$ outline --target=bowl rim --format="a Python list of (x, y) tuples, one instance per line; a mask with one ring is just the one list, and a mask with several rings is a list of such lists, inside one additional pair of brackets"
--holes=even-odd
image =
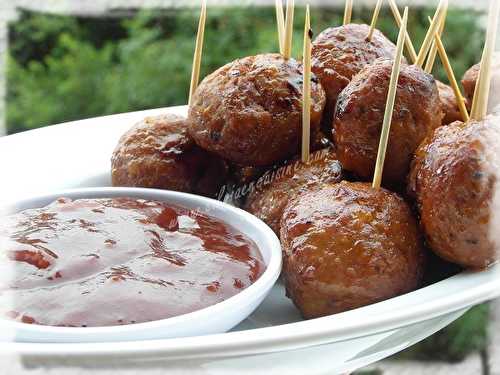
[[(202, 212), (209, 211), (214, 208), (228, 212), (233, 216), (243, 218), (250, 228), (254, 228), (268, 248), (268, 259), (266, 260), (262, 249), (257, 246), (266, 266), (265, 270), (257, 280), (246, 288), (233, 296), (215, 304), (192, 312), (168, 318), (139, 323), (109, 326), (87, 327), (65, 327), (30, 324), (0, 318), (0, 325), (9, 326), (13, 329), (34, 332), (41, 334), (74, 335), (79, 335), (83, 338), (89, 336), (113, 334), (133, 334), (140, 331), (157, 329), (184, 323), (200, 319), (205, 319), (226, 309), (234, 308), (251, 297), (255, 300), (255, 293), (259, 291), (258, 297), (263, 291), (270, 290), (280, 275), (282, 263), (281, 250), (281, 244), (275, 233), (263, 222), (253, 215), (239, 208), (214, 199), (198, 195), (168, 190), (130, 187), (96, 187), (90, 188), (65, 189), (45, 194), (31, 196), (7, 202), (3, 207), (7, 207), (8, 212), (14, 213), (24, 209), (41, 207), (50, 203), (45, 203), (41, 206), (35, 202), (51, 202), (61, 197), (76, 199), (95, 198), (130, 197), (138, 199), (147, 199), (168, 202), (174, 200), (190, 202), (187, 206), (200, 206)], [(254, 241), (257, 236), (252, 236), (243, 229), (237, 229)], [(228, 220), (217, 218), (232, 226)], [(172, 203), (183, 208), (183, 203)], [(112, 341), (100, 341), (105, 344)], [(23, 205), (27, 208), (19, 208)]]

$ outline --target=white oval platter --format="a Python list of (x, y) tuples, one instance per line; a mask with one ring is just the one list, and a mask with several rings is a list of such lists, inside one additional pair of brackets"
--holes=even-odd
[[(223, 334), (171, 339), (101, 343), (52, 344), (9, 342), (0, 343), (0, 352), (20, 355), (26, 363), (32, 366), (55, 365), (93, 367), (99, 366), (158, 367), (206, 374), (229, 373), (244, 373), (331, 374), (348, 372), (391, 355), (421, 340), (449, 324), (472, 306), (500, 296), (500, 275), (498, 266), (482, 272), (465, 272), (414, 292), (376, 304), (344, 313), (303, 322), (290, 301), (285, 297), (283, 285), (277, 284), (255, 312), (232, 331)], [(185, 115), (186, 107), (173, 107), (88, 119), (44, 128), (11, 136), (0, 138), (0, 173), (2, 184), (0, 203), (63, 189), (86, 187), (109, 186), (110, 156), (121, 134), (145, 116), (169, 112)]]

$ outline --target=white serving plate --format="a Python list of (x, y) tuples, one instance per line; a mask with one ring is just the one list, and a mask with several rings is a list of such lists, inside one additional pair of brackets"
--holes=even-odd
[[(477, 273), (465, 272), (409, 294), (349, 312), (303, 322), (293, 305), (284, 295), (283, 285), (277, 284), (258, 309), (230, 333), (184, 338), (128, 342), (65, 344), (9, 343), (0, 344), (0, 353), (18, 353), (28, 365), (101, 366), (124, 366), (128, 368), (150, 366), (207, 374), (227, 373), (240, 373), (333, 374), (351, 371), (391, 355), (421, 340), (447, 325), (474, 305), (500, 296), (500, 275), (498, 266)], [(110, 156), (121, 134), (144, 116), (168, 112), (185, 114), (186, 107), (175, 107), (103, 117), (59, 125), (7, 137), (0, 138), (0, 175), (2, 179), (2, 192), (0, 200), (11, 200), (61, 189), (109, 185)]]
[(247, 212), (219, 201), (196, 195), (155, 189), (103, 187), (105, 188), (87, 188), (71, 190), (65, 190), (14, 202), (11, 208), (12, 212), (18, 212), (26, 209), (43, 207), (62, 197), (74, 199), (128, 197), (155, 200), (206, 213), (227, 223), (255, 242), (267, 267), (257, 281), (236, 295), (224, 301), (190, 313), (165, 319), (142, 323), (107, 327), (59, 327), (25, 324), (0, 318), (0, 341), (12, 340), (17, 342), (60, 343), (133, 341), (172, 338), (223, 333), (231, 329), (251, 314), (267, 295), (280, 275), (281, 269), (281, 248), (279, 240), (272, 230), (260, 220)]

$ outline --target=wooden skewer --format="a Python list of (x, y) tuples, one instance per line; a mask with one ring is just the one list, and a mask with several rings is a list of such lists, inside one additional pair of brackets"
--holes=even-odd
[(285, 59), (289, 59), (291, 56), (292, 43), (293, 31), (294, 7), (294, 0), (287, 0), (286, 7), (286, 16), (285, 33), (284, 44), (283, 55)]
[(375, 30), (378, 19), (380, 12), (383, 0), (377, 0), (377, 1), (372, 18), (370, 26), (370, 29), (367, 38), (368, 41), (371, 41), (373, 34)]
[(448, 0), (441, 0), (435, 13), (431, 24), (425, 37), (418, 55), (415, 65), (422, 67), (431, 46), (432, 41), (434, 40), (434, 36), (439, 27), (440, 23), (443, 18), (444, 13), (448, 5)]
[(440, 37), (438, 33), (436, 33), (435, 38), (435, 43), (441, 60), (446, 72), (448, 79), (453, 90), (455, 95), (457, 105), (463, 118), (464, 122), (469, 122), (469, 115), (465, 104), (465, 100), (461, 92), (451, 65), (444, 46)]
[(307, 163), (309, 162), (310, 150), (310, 119), (311, 97), (311, 53), (312, 47), (311, 45), (312, 33), (310, 25), (310, 12), (309, 5), (307, 5), (306, 10), (304, 31), (303, 54), (303, 92), (302, 115), (302, 137), (301, 158), (302, 162)]
[(491, 1), (488, 20), (488, 25), (486, 33), (486, 39), (478, 78), (478, 82), (476, 85), (476, 92), (474, 96), (473, 109), (472, 107), (471, 118), (480, 121), (485, 117), (487, 113), (489, 96), (491, 81), (491, 70), (493, 55), (495, 48), (500, 8), (500, 1)]
[[(437, 53), (437, 47), (436, 42), (437, 41), (433, 40), (431, 46), (431, 47), (424, 70), (428, 73), (432, 73)], [(448, 9), (448, 5), (446, 5), (445, 11), (443, 15), (443, 18), (440, 23), (438, 33), (439, 37), (441, 37), (443, 33), (446, 22), (447, 15)], [(431, 22), (432, 24), (432, 19)]]
[(194, 54), (190, 86), (188, 105), (191, 105), (193, 95), (195, 91), (198, 86), (200, 73), (201, 60), (203, 47), (204, 34), (206, 18), (206, 0), (202, 0), (201, 11), (199, 21)]
[(402, 25), (399, 32), (397, 44), (396, 53), (390, 80), (382, 129), (380, 139), (379, 146), (372, 187), (376, 189), (380, 188), (382, 180), (383, 171), (389, 137), (392, 118), (396, 96), (399, 77), (403, 53), (405, 36), (407, 28), (408, 16), (408, 7), (405, 7), (402, 21)]
[(353, 0), (346, 0), (345, 7), (343, 23), (345, 25), (351, 23), (352, 18), (352, 14)]
[[(405, 42), (407, 50), (410, 56), (412, 63), (416, 63), (418, 57), (415, 49), (408, 32), (406, 32), (405, 38)], [(389, 0), (389, 4), (394, 17), (399, 28), (401, 28), (402, 24), (402, 18), (396, 3), (395, 0)]]
[[(472, 100), (470, 117), (473, 119), (476, 118), (478, 109), (477, 109), (479, 101), (478, 100), (480, 88), (480, 75), (478, 75), (475, 86), (474, 91), (473, 100)], [(482, 61), (484, 56), (484, 53), (483, 53), (480, 64), (482, 65)]]
[(279, 43), (279, 45), (280, 52), (283, 56), (284, 50), (284, 44), (285, 24), (282, 0), (275, 0), (276, 14), (277, 24)]

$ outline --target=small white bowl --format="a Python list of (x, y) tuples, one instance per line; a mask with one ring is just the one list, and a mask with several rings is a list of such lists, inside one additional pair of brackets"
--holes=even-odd
[(266, 296), (278, 279), (281, 269), (281, 249), (279, 240), (268, 226), (252, 215), (242, 210), (216, 200), (190, 194), (152, 189), (130, 188), (88, 188), (84, 189), (67, 190), (23, 200), (14, 203), (9, 207), (9, 211), (18, 211), (30, 208), (42, 207), (61, 197), (68, 197), (73, 199), (94, 198), (129, 197), (162, 201), (192, 209), (199, 209), (231, 225), (254, 241), (258, 247), (267, 268), (257, 281), (244, 290), (227, 300), (194, 312), (166, 319), (142, 323), (119, 326), (99, 327), (57, 327), (28, 324), (0, 319), (0, 340), (11, 339), (18, 342), (49, 343), (71, 343), (128, 341), (196, 336), (226, 332), (250, 315)]

